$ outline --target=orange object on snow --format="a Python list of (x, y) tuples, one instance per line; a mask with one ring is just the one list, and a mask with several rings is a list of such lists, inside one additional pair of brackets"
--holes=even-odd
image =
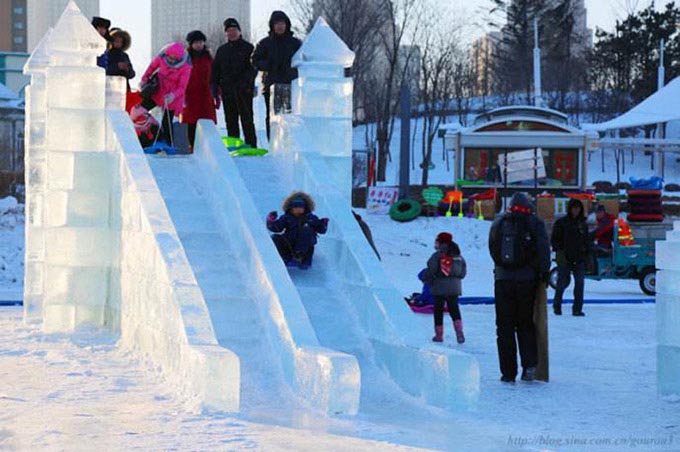
[(619, 245), (624, 246), (630, 246), (635, 245), (635, 243), (633, 235), (629, 225), (624, 219), (620, 218), (616, 220), (617, 222), (617, 234)]
[(463, 192), (459, 191), (451, 191), (447, 192), (445, 197), (442, 201), (446, 203), (451, 203), (456, 202), (458, 203), (462, 201), (463, 196)]

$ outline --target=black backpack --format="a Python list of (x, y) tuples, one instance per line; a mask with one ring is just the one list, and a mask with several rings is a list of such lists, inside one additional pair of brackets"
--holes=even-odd
[(496, 244), (493, 257), (495, 264), (503, 268), (510, 269), (519, 269), (531, 266), (536, 252), (536, 243), (529, 223), (530, 219), (528, 215), (520, 214), (510, 214), (505, 216), (501, 219), (496, 232), (497, 236)]

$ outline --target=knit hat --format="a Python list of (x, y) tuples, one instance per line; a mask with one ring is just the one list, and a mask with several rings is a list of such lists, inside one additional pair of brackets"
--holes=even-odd
[(239, 22), (234, 18), (228, 18), (224, 21), (223, 26), (224, 24), (224, 29), (226, 32), (228, 28), (236, 27), (241, 32), (241, 28)]
[(596, 212), (601, 212), (606, 213), (606, 208), (603, 204), (599, 204), (596, 209)]
[(290, 204), (290, 208), (305, 208), (307, 207), (307, 203), (305, 199), (303, 197), (299, 196), (299, 197), (294, 198)]
[(111, 21), (107, 19), (100, 17), (96, 16), (92, 18), (92, 22), (91, 22), (94, 28), (104, 28), (108, 30), (109, 29), (111, 25)]
[(453, 239), (453, 235), (447, 232), (442, 232), (437, 235), (436, 240), (438, 242), (441, 244), (448, 243), (452, 243)]
[(207, 41), (207, 39), (206, 35), (202, 32), (198, 30), (194, 30), (194, 31), (189, 32), (186, 37), (186, 41), (190, 44), (197, 41)]

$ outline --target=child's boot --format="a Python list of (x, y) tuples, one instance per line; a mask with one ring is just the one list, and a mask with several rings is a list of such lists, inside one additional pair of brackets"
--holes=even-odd
[(461, 344), (465, 342), (465, 337), (464, 337), (462, 320), (460, 319), (453, 322), (457, 340), (458, 343)]
[(443, 325), (439, 326), (435, 326), (435, 335), (432, 339), (433, 342), (443, 342), (444, 334), (444, 332)]

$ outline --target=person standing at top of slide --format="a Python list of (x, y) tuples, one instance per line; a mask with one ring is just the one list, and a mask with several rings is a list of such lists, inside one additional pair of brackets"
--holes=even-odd
[(259, 71), (263, 72), (263, 90), (266, 106), (266, 126), (268, 139), (270, 135), (270, 108), (271, 86), (280, 84), (288, 85), (298, 77), (297, 69), (292, 68), (291, 61), (293, 56), (301, 46), (302, 42), (293, 36), (290, 18), (282, 11), (274, 11), (270, 17), (269, 26), (269, 35), (258, 43), (252, 57), (253, 66)]
[(225, 119), (228, 135), (235, 138), (240, 138), (239, 117), (243, 128), (244, 140), (250, 147), (257, 148), (257, 143), (253, 115), (254, 82), (257, 72), (252, 65), (251, 58), (254, 46), (242, 38), (240, 25), (235, 18), (227, 18), (223, 24), (227, 42), (218, 48), (212, 68), (212, 80), (213, 98), (219, 99), (218, 89), (220, 89), (224, 108)]
[[(105, 18), (94, 16), (91, 22), (92, 26), (96, 29), (100, 36), (106, 40), (109, 44), (111, 41), (111, 37), (109, 31), (111, 25), (111, 21)], [(105, 53), (97, 57), (97, 66), (106, 69), (108, 62), (108, 55), (105, 51)]]
[(201, 30), (195, 30), (188, 33), (186, 38), (187, 48), (192, 63), (191, 74), (186, 89), (184, 106), (181, 122), (187, 124), (190, 154), (195, 146), (196, 129), (198, 120), (203, 119), (208, 119), (216, 123), (217, 121), (216, 111), (219, 107), (219, 98), (211, 97), (211, 75), (213, 63), (213, 59), (206, 45), (207, 37)]
[[(143, 99), (142, 106), (148, 110), (158, 106), (164, 109), (162, 128), (164, 142), (172, 144), (172, 124), (173, 116), (182, 113), (184, 107), (186, 90), (192, 70), (191, 59), (182, 42), (174, 42), (165, 46), (153, 60), (145, 72), (141, 80), (142, 94)], [(156, 86), (148, 91), (148, 95), (143, 94), (147, 91), (144, 86), (149, 83)], [(156, 77), (156, 83), (151, 82)]]

